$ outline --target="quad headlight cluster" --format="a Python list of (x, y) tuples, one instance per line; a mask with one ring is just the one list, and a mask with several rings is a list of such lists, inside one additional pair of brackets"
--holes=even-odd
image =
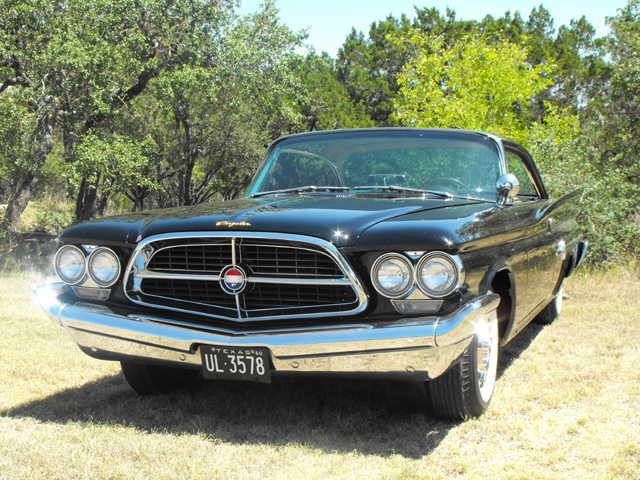
[(435, 251), (422, 255), (415, 264), (405, 255), (398, 253), (386, 253), (377, 258), (371, 267), (371, 277), (374, 287), (383, 296), (393, 299), (403, 298), (417, 286), (426, 296), (433, 298), (442, 298), (447, 296), (457, 289), (463, 283), (463, 273), (462, 264), (458, 257), (443, 252)]
[(96, 286), (105, 288), (111, 286), (116, 283), (120, 275), (121, 267), (120, 260), (114, 251), (106, 247), (99, 247), (94, 249), (87, 255), (84, 250), (76, 246), (70, 245), (64, 245), (56, 253), (54, 260), (54, 268), (55, 272), (62, 281), (69, 285), (78, 285), (86, 283), (89, 277)]

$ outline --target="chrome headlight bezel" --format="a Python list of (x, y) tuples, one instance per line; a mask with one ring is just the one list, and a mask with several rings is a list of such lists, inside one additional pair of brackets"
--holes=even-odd
[[(396, 299), (406, 296), (414, 287), (414, 271), (412, 263), (407, 257), (399, 253), (391, 252), (380, 255), (373, 263), (370, 270), (370, 275), (372, 283), (376, 291), (381, 295), (387, 298)], [(391, 260), (392, 259), (396, 259), (406, 268), (408, 281), (406, 286), (400, 291), (396, 292), (392, 292), (388, 290), (380, 284), (378, 276), (380, 268), (385, 261)]]
[[(90, 278), (97, 286), (105, 288), (114, 285), (119, 279), (121, 274), (122, 268), (120, 260), (117, 254), (111, 249), (107, 247), (99, 247), (94, 249), (88, 257), (86, 263), (86, 270)], [(97, 256), (102, 254), (106, 254), (112, 257), (114, 261), (115, 270), (115, 274), (113, 278), (106, 282), (97, 278), (93, 267), (92, 266)]]
[[(464, 269), (461, 261), (458, 256), (451, 255), (440, 251), (432, 251), (422, 256), (418, 261), (415, 268), (415, 281), (417, 286), (423, 293), (431, 298), (443, 298), (448, 296), (461, 287), (464, 280)], [(439, 291), (435, 291), (426, 286), (422, 277), (422, 270), (426, 264), (434, 259), (443, 260), (451, 269), (451, 279), (450, 284), (446, 290)]]
[[(53, 267), (55, 273), (61, 281), (68, 285), (76, 285), (81, 283), (86, 279), (87, 265), (87, 258), (85, 252), (79, 247), (72, 245), (64, 245), (56, 251), (53, 262)], [(83, 263), (82, 270), (77, 278), (70, 278), (63, 274), (59, 263), (62, 255), (65, 251), (75, 251), (81, 256)]]

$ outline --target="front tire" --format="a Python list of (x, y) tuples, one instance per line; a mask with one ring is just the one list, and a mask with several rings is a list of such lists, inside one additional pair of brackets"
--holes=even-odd
[(134, 391), (141, 395), (146, 395), (162, 393), (167, 393), (193, 385), (199, 382), (200, 378), (199, 372), (195, 370), (140, 363), (127, 361), (121, 361), (121, 367), (124, 378)]
[(431, 402), (433, 413), (439, 417), (458, 420), (464, 420), (482, 415), (490, 404), (495, 388), (499, 351), (499, 336), (497, 312), (493, 311), (487, 318), (478, 323), (474, 337), (470, 345), (458, 361), (441, 376), (427, 383), (427, 387)]

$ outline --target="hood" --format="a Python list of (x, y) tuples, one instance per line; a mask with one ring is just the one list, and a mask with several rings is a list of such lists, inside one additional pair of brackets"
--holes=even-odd
[[(435, 211), (468, 205), (477, 205), (478, 201), (461, 199), (383, 198), (357, 196), (351, 197), (311, 195), (297, 195), (278, 198), (243, 199), (185, 207), (157, 210), (123, 216), (109, 217), (72, 226), (61, 235), (63, 243), (98, 243), (104, 245), (123, 245), (132, 246), (146, 237), (162, 233), (196, 231), (263, 231), (307, 235), (322, 238), (339, 246), (353, 245), (366, 230), (379, 223), (413, 213)], [(446, 215), (443, 211), (438, 216)]]

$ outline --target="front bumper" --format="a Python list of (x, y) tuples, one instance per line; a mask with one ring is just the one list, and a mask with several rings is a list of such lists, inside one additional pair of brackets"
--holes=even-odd
[(172, 319), (150, 316), (117, 314), (104, 305), (81, 302), (65, 302), (60, 298), (65, 288), (61, 283), (36, 286), (35, 293), (37, 302), (66, 329), (84, 352), (96, 358), (111, 360), (128, 359), (172, 364), (199, 368), (201, 364), (199, 348), (202, 344), (265, 347), (269, 349), (275, 372), (333, 372), (426, 373), (428, 378), (434, 378), (445, 372), (459, 357), (471, 342), (477, 321), (495, 311), (499, 302), (499, 295), (490, 294), (479, 297), (447, 316), (429, 316), (385, 322), (299, 329), (266, 330), (257, 332), (204, 331), (171, 324)]

